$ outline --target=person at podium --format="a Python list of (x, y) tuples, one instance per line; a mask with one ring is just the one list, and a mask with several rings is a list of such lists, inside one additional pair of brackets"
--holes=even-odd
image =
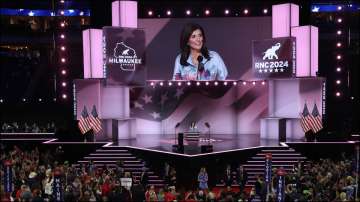
[(204, 30), (199, 24), (191, 23), (187, 23), (184, 27), (181, 33), (180, 38), (180, 48), (181, 53), (176, 57), (174, 70), (173, 75), (173, 80), (226, 80), (228, 73), (227, 68), (224, 62), (219, 54), (214, 51), (209, 51), (205, 45), (206, 39)]

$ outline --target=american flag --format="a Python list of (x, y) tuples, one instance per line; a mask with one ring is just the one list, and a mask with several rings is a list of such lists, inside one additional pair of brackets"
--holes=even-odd
[(312, 111), (312, 129), (314, 133), (316, 133), (322, 129), (323, 128), (322, 119), (318, 111), (316, 103), (315, 103), (314, 107)]
[(92, 111), (89, 117), (89, 120), (91, 127), (93, 130), (95, 134), (102, 130), (102, 126), (101, 121), (98, 116), (95, 105), (93, 105)]
[(78, 126), (82, 134), (84, 134), (89, 131), (91, 130), (91, 125), (89, 119), (88, 111), (87, 110), (85, 105), (82, 111), (81, 116), (78, 122)]
[(313, 119), (312, 121), (312, 116), (309, 112), (308, 107), (307, 109), (307, 104), (305, 103), (303, 111), (300, 115), (300, 123), (302, 128), (305, 133), (312, 130), (312, 125)]

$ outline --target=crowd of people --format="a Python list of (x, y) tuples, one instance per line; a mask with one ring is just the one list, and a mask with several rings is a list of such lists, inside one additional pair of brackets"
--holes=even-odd
[[(97, 167), (91, 162), (76, 168), (67, 161), (58, 161), (54, 151), (41, 151), (36, 147), (27, 151), (16, 146), (10, 149), (1, 144), (1, 201), (53, 201), (54, 193), (54, 172), (59, 171), (63, 190), (62, 195), (64, 201), (172, 201), (184, 201), (188, 202), (203, 201), (275, 201), (275, 195), (277, 186), (275, 174), (273, 174), (273, 180), (270, 186), (270, 192), (266, 193), (266, 186), (262, 175), (258, 177), (254, 187), (249, 191), (243, 188), (235, 188), (230, 186), (220, 187), (208, 187), (209, 178), (205, 167), (201, 168), (197, 177), (198, 187), (194, 189), (186, 189), (176, 183), (176, 170), (168, 164), (166, 165), (164, 179), (167, 179), (164, 187), (155, 187), (149, 183), (146, 167), (144, 168), (139, 178), (134, 178), (130, 172), (124, 172), (123, 164), (120, 160), (115, 167)], [(355, 163), (354, 159), (344, 159), (337, 161), (329, 159), (322, 159), (318, 161), (312, 161), (309, 166), (304, 167), (300, 164), (290, 173), (286, 173), (285, 201), (355, 201), (356, 180)], [(4, 193), (4, 163), (7, 159), (11, 161), (13, 174), (12, 193)], [(128, 186), (123, 183), (124, 178), (132, 180)], [(227, 167), (225, 174), (229, 172)], [(273, 173), (277, 172), (275, 168)]]
[(4, 122), (1, 127), (1, 131), (4, 133), (49, 133), (54, 132), (56, 131), (56, 127), (54, 122), (44, 123), (40, 123), (32, 122), (34, 123), (20, 122), (15, 122), (17, 121), (9, 123)]

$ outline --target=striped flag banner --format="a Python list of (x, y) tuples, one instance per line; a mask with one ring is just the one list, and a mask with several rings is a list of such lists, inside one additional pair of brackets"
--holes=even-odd
[(305, 133), (312, 130), (312, 114), (311, 116), (307, 107), (307, 104), (305, 103), (303, 111), (300, 115), (300, 123), (302, 128)]
[(100, 119), (99, 119), (97, 111), (95, 106), (94, 104), (90, 115), (89, 118), (90, 123), (91, 127), (93, 130), (95, 134), (102, 130), (102, 124)]
[(85, 105), (82, 111), (81, 116), (78, 122), (78, 126), (82, 134), (84, 134), (89, 131), (91, 130), (91, 125), (89, 119), (88, 111), (87, 110)]
[(312, 129), (314, 133), (316, 133), (322, 129), (323, 128), (322, 119), (317, 108), (316, 102), (312, 111)]

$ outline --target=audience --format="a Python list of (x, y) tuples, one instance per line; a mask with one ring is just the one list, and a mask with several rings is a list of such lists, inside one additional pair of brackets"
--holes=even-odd
[(31, 124), (26, 122), (22, 123), (15, 122), (9, 123), (4, 122), (1, 127), (1, 131), (5, 133), (45, 133), (54, 132), (56, 131), (56, 127), (54, 122), (42, 124), (40, 123), (35, 123), (35, 122)]

